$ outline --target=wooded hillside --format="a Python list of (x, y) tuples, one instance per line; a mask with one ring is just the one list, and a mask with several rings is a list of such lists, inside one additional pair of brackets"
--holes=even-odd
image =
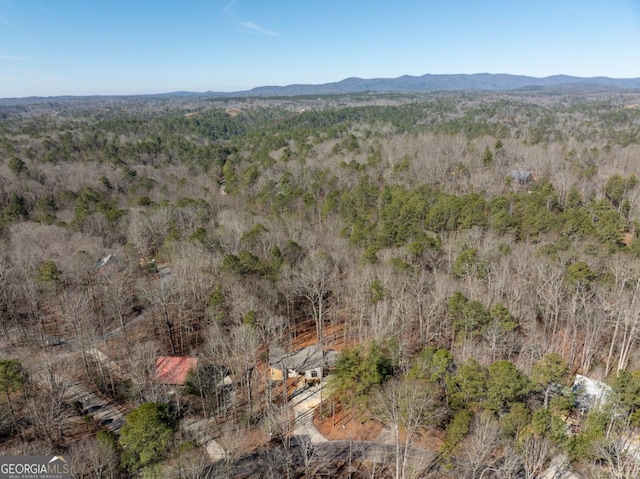
[[(289, 404), (295, 384), (268, 380), (268, 357), (274, 345), (287, 352), (318, 342), (326, 350), (341, 351), (316, 415), (316, 423), (340, 427), (335, 410), (352, 421), (396, 430), (398, 442), (438, 452), (437, 466), (417, 477), (539, 477), (553, 457), (565, 457), (587, 477), (631, 477), (640, 470), (637, 449), (630, 449), (639, 425), (640, 360), (637, 344), (640, 337), (640, 168), (640, 93), (593, 91), (553, 93), (372, 94), (314, 97), (231, 99), (201, 98), (63, 100), (0, 108), (0, 449), (3, 454), (69, 454), (79, 477), (133, 477), (141, 471), (165, 477), (222, 477), (235, 475), (238, 457), (259, 450), (271, 465), (263, 477), (310, 477), (324, 469), (340, 475), (355, 465), (318, 463), (293, 443)], [(583, 410), (570, 388), (577, 373), (608, 383), (613, 389), (606, 407)], [(169, 387), (156, 381), (155, 362), (159, 356), (191, 356), (199, 361), (184, 385)], [(372, 472), (364, 461), (354, 477), (412, 477), (410, 452)], [(191, 425), (198, 422), (227, 454), (215, 467)], [(142, 433), (156, 430), (151, 441)]]

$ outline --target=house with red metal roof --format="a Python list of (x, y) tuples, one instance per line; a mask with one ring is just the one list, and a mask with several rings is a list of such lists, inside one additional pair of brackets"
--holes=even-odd
[(189, 371), (196, 370), (198, 363), (198, 358), (179, 356), (159, 356), (156, 361), (156, 368), (155, 377), (156, 381), (162, 384), (173, 385), (184, 385), (186, 381)]

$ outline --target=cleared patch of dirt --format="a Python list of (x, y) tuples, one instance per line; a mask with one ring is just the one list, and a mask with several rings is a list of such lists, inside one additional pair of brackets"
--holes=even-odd
[(382, 424), (374, 419), (364, 416), (349, 408), (343, 408), (339, 401), (334, 401), (332, 407), (332, 401), (328, 400), (323, 403), (322, 408), (322, 415), (319, 407), (314, 414), (314, 424), (318, 431), (329, 440), (348, 440), (371, 441), (376, 439), (382, 429)]
[(633, 232), (624, 232), (622, 236), (621, 242), (625, 245), (628, 246), (634, 241), (635, 237), (635, 236)]
[(260, 429), (252, 429), (254, 430), (249, 430), (243, 433), (248, 450), (255, 450), (263, 445), (267, 441), (267, 437), (265, 435), (264, 431)]
[[(294, 338), (292, 342), (293, 350), (297, 350), (318, 343), (315, 321), (312, 319), (307, 319), (297, 323), (294, 330)], [(343, 321), (333, 323), (324, 325), (323, 334), (323, 343), (325, 350), (330, 349), (339, 351), (348, 345), (354, 345), (345, 343), (345, 323)]]
[(439, 452), (443, 446), (446, 435), (445, 431), (441, 430), (432, 431), (430, 430), (424, 430), (417, 433), (413, 440), (413, 445), (417, 447), (429, 450), (436, 452)]

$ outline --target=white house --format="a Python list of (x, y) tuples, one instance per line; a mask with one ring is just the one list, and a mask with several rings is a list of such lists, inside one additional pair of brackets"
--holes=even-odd
[(598, 408), (604, 405), (608, 400), (613, 392), (612, 388), (603, 382), (577, 374), (576, 374), (574, 383), (572, 389), (577, 395), (576, 403), (582, 412), (588, 411), (594, 408)]

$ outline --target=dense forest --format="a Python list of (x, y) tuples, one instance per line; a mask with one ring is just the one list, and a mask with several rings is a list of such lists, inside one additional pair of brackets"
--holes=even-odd
[[(412, 477), (535, 478), (551, 467), (562, 467), (584, 478), (640, 476), (640, 240), (640, 93), (591, 89), (500, 93), (362, 94), (313, 97), (231, 98), (144, 98), (52, 99), (0, 107), (0, 451), (4, 454), (64, 454), (72, 460), (73, 477)], [(294, 433), (293, 403), (300, 389), (319, 387), (269, 378), (269, 358), (275, 347), (289, 353), (313, 344), (340, 354), (321, 386), (322, 402), (312, 411), (314, 427), (351, 448), (383, 441), (370, 431), (391, 431), (391, 459), (376, 461), (324, 455)], [(170, 387), (157, 381), (156, 360), (161, 356), (198, 358), (184, 385)], [(584, 406), (574, 382), (576, 373), (601, 382), (608, 392), (601, 404)], [(202, 440), (203, 434), (223, 452), (215, 459)]]

